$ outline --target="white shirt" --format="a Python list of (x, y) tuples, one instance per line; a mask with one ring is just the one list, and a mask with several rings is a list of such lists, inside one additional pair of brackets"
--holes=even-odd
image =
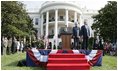
[(85, 26), (87, 30), (87, 36), (89, 36), (89, 27), (90, 26), (86, 25)]
[(79, 36), (79, 27), (77, 30), (77, 36)]
[(20, 47), (20, 43), (21, 42), (17, 41), (17, 49), (21, 48)]

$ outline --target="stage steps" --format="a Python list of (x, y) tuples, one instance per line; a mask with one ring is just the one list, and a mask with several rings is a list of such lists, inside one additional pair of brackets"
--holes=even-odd
[(60, 53), (56, 54), (49, 54), (47, 68), (47, 70), (90, 70), (90, 66), (87, 61), (87, 59), (86, 59), (84, 54), (79, 54), (65, 53)]

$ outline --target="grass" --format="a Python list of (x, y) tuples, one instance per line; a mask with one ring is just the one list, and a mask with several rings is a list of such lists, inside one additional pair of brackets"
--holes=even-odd
[(95, 70), (117, 70), (117, 56), (112, 56), (107, 55), (103, 56), (102, 62), (102, 66), (95, 66), (90, 69)]
[[(9, 55), (3, 56), (1, 56), (1, 69), (4, 70), (43, 70), (43, 68), (39, 67), (25, 67), (27, 66), (20, 67), (16, 66), (19, 60), (22, 60), (26, 58), (26, 53), (22, 53), (16, 54), (18, 53)], [(104, 57), (103, 55), (102, 66), (97, 66), (91, 67), (91, 70), (117, 70), (117, 57), (115, 56), (111, 56), (105, 55)]]
[(17, 66), (18, 61), (22, 60), (26, 58), (26, 53), (22, 53), (16, 54), (18, 53), (9, 55), (3, 56), (1, 56), (1, 69), (4, 70), (42, 70), (44, 68), (38, 67), (27, 67), (25, 66), (21, 67)]

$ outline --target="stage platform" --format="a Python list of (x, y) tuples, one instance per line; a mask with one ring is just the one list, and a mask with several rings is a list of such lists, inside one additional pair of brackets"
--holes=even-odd
[[(102, 55), (103, 51), (101, 50), (81, 50), (83, 49), (77, 50), (49, 50), (39, 49), (33, 48), (29, 50), (27, 50), (26, 59), (26, 65), (29, 66), (40, 66), (47, 67), (47, 69), (49, 69), (53, 70), (54, 67), (54, 70), (56, 70), (55, 68), (56, 64), (59, 68), (64, 65), (67, 66), (63, 68), (61, 69), (63, 70), (67, 68), (66, 67), (68, 68), (69, 68), (68, 65), (69, 65), (68, 62), (72, 65), (73, 64), (74, 68), (71, 69), (73, 70), (77, 70), (79, 69), (75, 69), (79, 67), (76, 66), (80, 66), (80, 69), (79, 70), (81, 70), (82, 66), (81, 68), (80, 64), (82, 61), (85, 62), (84, 65), (87, 66), (83, 68), (85, 69), (89, 69), (91, 68), (87, 65), (94, 66), (101, 66), (102, 64), (102, 57), (103, 53)], [(55, 63), (50, 63), (50, 61), (53, 62), (57, 62)], [(49, 67), (52, 66), (53, 68)], [(74, 61), (76, 63), (73, 63)], [(86, 64), (87, 62), (88, 64)]]

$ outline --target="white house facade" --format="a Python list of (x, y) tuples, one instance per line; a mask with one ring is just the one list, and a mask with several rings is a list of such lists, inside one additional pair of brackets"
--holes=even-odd
[[(78, 23), (78, 27), (81, 27), (82, 26), (85, 19), (89, 20), (87, 21), (89, 26), (91, 27), (93, 23), (93, 19), (92, 16), (97, 14), (99, 13), (95, 10), (87, 10), (86, 8), (82, 8), (80, 7), (76, 4), (72, 2), (61, 2), (51, 1), (49, 2), (50, 1), (43, 3), (41, 6), (41, 7), (38, 12), (28, 12), (29, 15), (33, 21), (34, 27), (35, 29), (36, 27), (37, 33), (37, 37), (39, 38), (43, 36), (47, 39), (48, 38), (50, 43), (51, 41), (53, 46), (55, 43), (56, 47), (57, 47), (59, 43), (60, 41), (61, 43), (60, 35), (61, 31), (65, 28), (63, 27), (68, 27), (70, 31), (71, 32), (72, 32), (72, 28), (73, 28), (76, 21)], [(92, 29), (91, 31), (91, 37), (94, 36)]]

